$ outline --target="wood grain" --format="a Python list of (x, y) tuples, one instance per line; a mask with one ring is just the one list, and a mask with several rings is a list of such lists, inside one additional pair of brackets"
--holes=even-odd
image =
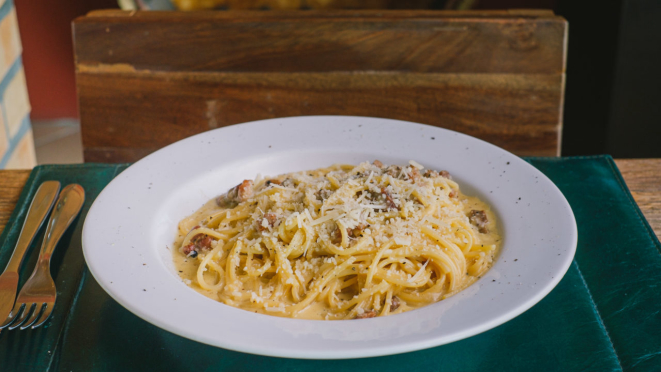
[[(330, 73), (324, 74), (231, 74), (187, 73), (132, 74), (112, 73), (103, 75), (96, 73), (79, 73), (78, 78), (82, 122), (95, 122), (94, 128), (83, 128), (83, 143), (96, 145), (85, 147), (85, 161), (131, 161), (138, 144), (145, 150), (154, 150), (196, 133), (241, 122), (279, 117), (306, 115), (341, 115), (378, 116), (430, 124), (471, 134), (502, 147), (515, 150), (520, 155), (557, 155), (557, 107), (551, 102), (560, 99), (559, 76), (548, 75), (510, 76), (493, 76), (441, 74), (387, 74), (383, 73), (355, 74)], [(101, 148), (116, 149), (114, 156), (99, 156)], [(515, 124), (519, 117), (535, 118), (529, 122)], [(497, 99), (496, 94), (508, 95), (507, 103)], [(113, 99), (121, 95), (123, 100)]]
[(564, 40), (566, 25), (564, 18), (553, 16), (526, 17), (521, 14), (498, 13), (491, 17), (456, 16), (450, 12), (418, 11), (400, 11), (326, 12), (322, 11), (300, 12), (265, 12), (234, 11), (230, 12), (201, 12), (193, 15), (169, 12), (115, 12), (77, 19), (74, 23), (75, 52), (78, 65), (129, 65), (137, 70), (166, 71), (267, 72), (388, 71), (440, 72), (447, 73), (563, 73), (565, 66)]
[(647, 220), (653, 229), (657, 237), (661, 241), (661, 159), (623, 159), (615, 161), (633, 196)]
[(566, 21), (546, 11), (445, 12), (441, 11), (199, 12), (194, 13), (101, 11), (74, 21), (77, 83), (85, 160), (104, 162), (134, 161), (150, 152), (188, 136), (211, 129), (253, 120), (302, 115), (359, 115), (408, 120), (452, 129), (481, 138), (521, 155), (553, 156), (559, 154), (566, 48)]
[[(636, 202), (657, 236), (661, 241), (661, 159), (630, 159), (628, 160), (616, 160), (617, 165), (625, 180)], [(29, 171), (19, 170), (0, 170), (0, 231), (3, 230), (14, 208), (29, 175)]]
[(0, 170), (0, 232), (3, 231), (15, 207), (24, 186), (30, 174), (30, 170)]
[(205, 9), (253, 9), (257, 10), (286, 9), (392, 9), (428, 9), (436, 5), (436, 0), (409, 0), (405, 1), (397, 0), (172, 0), (172, 2), (178, 9), (187, 11)]

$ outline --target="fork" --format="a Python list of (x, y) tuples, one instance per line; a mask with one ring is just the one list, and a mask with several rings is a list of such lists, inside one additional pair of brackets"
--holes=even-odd
[(37, 264), (32, 274), (21, 290), (14, 306), (3, 327), (8, 326), (10, 330), (20, 327), (21, 331), (29, 327), (36, 328), (45, 323), (52, 313), (57, 295), (55, 285), (50, 273), (50, 262), (53, 251), (64, 233), (78, 214), (84, 202), (85, 195), (84, 190), (80, 185), (72, 184), (65, 187), (61, 193), (48, 223), (45, 237), (43, 241)]
[[(18, 289), (19, 271), (27, 251), (30, 246), (33, 239), (48, 215), (58, 195), (60, 188), (60, 182), (56, 181), (46, 181), (41, 184), (35, 194), (30, 206), (13, 253), (10, 260), (0, 278), (0, 322), (7, 318), (11, 313)], [(4, 327), (0, 326), (0, 333)]]

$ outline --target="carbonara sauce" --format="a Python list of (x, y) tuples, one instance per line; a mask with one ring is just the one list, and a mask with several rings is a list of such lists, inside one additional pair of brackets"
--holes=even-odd
[(211, 200), (190, 216), (181, 221), (173, 249), (174, 264), (182, 280), (196, 291), (212, 299), (253, 312), (304, 319), (357, 319), (394, 314), (424, 306), (447, 298), (471, 285), (489, 270), (501, 244), (495, 216), (488, 206), (476, 197), (464, 196), (447, 172), (426, 171), (414, 161), (407, 167), (385, 166), (376, 161), (355, 166), (342, 165), (244, 182), (216, 199)]

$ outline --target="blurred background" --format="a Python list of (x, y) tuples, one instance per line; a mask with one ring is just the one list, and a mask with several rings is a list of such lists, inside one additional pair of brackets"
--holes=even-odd
[[(67, 0), (56, 2), (33, 0), (13, 0), (23, 49), (22, 60), (31, 111), (30, 115), (37, 163), (68, 163), (83, 162), (78, 120), (71, 27), (71, 20), (92, 10), (112, 8), (137, 9), (218, 9), (261, 9), (367, 8), (484, 9), (550, 9), (569, 20), (569, 32), (562, 156), (608, 153), (617, 158), (646, 157), (661, 157), (661, 21), (661, 0), (620, 0), (593, 2), (562, 0), (418, 0), (406, 1), (384, 0), (172, 0), (151, 1), (145, 0)], [(0, 7), (5, 7), (10, 0), (0, 0)]]

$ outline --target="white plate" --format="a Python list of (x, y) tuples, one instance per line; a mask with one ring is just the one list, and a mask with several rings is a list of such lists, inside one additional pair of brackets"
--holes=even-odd
[[(232, 350), (272, 356), (303, 358), (352, 358), (393, 354), (431, 347), (462, 339), (496, 327), (527, 310), (552, 290), (566, 272), (573, 258), (577, 242), (576, 223), (570, 206), (559, 190), (546, 176), (518, 157), (486, 142), (455, 132), (424, 125), (386, 119), (340, 116), (312, 116), (265, 120), (214, 130), (185, 139), (158, 151), (129, 167), (109, 184), (95, 201), (86, 219), (82, 237), (85, 259), (96, 280), (119, 303), (143, 319), (173, 333), (204, 343)], [(412, 158), (428, 168), (449, 170), (466, 194), (478, 196), (493, 207), (504, 239), (502, 250), (492, 269), (475, 284), (451, 298), (423, 308), (393, 316), (355, 321), (314, 321), (282, 318), (252, 313), (225, 305), (198, 294), (180, 280), (174, 269), (170, 250), (179, 220), (196, 210), (205, 202), (245, 179), (252, 179), (257, 174), (272, 175), (327, 166), (336, 163), (356, 163), (376, 159), (392, 164), (405, 164)]]

